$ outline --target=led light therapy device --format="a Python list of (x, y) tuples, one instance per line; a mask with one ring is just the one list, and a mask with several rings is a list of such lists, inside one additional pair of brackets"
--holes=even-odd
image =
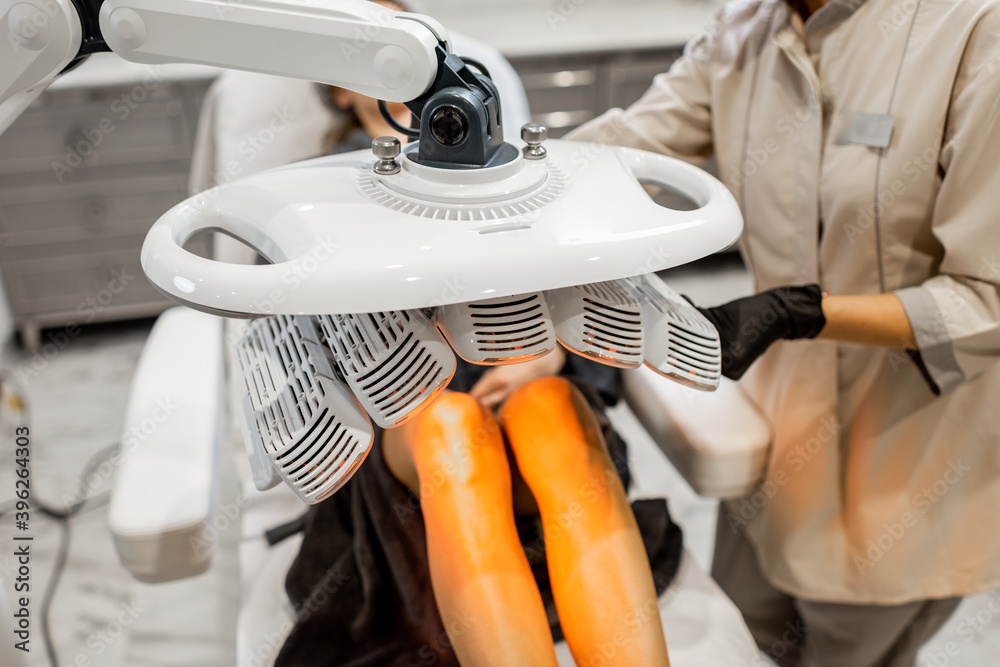
[(657, 275), (650, 274), (635, 277), (626, 281), (629, 288), (642, 304), (642, 318), (647, 337), (644, 356), (645, 364), (660, 374), (690, 387), (705, 391), (713, 391), (718, 387), (721, 373), (721, 346), (718, 332), (710, 322), (693, 306), (669, 287)]
[[(44, 0), (0, 0), (0, 105), (0, 132), (62, 71), (96, 51), (108, 50), (137, 63), (189, 62), (256, 71), (326, 83), (410, 108), (418, 128), (395, 128), (412, 139), (404, 148), (395, 137), (377, 137), (371, 150), (325, 157), (262, 172), (175, 205), (153, 225), (142, 248), (141, 263), (150, 282), (170, 298), (199, 310), (228, 317), (256, 317), (240, 345), (239, 357), (248, 391), (241, 416), (257, 484), (264, 489), (282, 479), (306, 502), (318, 502), (339, 488), (360, 465), (372, 442), (373, 426), (399, 426), (444, 390), (455, 369), (455, 353), (474, 364), (508, 364), (539, 358), (560, 343), (573, 352), (619, 368), (636, 368), (642, 363), (675, 380), (707, 391), (718, 386), (719, 338), (709, 323), (654, 276), (633, 276), (684, 264), (731, 245), (742, 232), (742, 217), (729, 190), (707, 173), (671, 157), (625, 148), (547, 139), (545, 127), (532, 123), (523, 127), (518, 147), (504, 140), (498, 90), (483, 67), (452, 52), (445, 29), (431, 18), (352, 0)], [(258, 250), (271, 264), (250, 266), (221, 263), (186, 252), (184, 242), (202, 230), (224, 232)], [(641, 184), (656, 183), (683, 193), (697, 206), (682, 212), (657, 205)], [(449, 283), (463, 286), (457, 302), (442, 307), (439, 296)], [(37, 12), (46, 12), (47, 30), (33, 28)], [(364, 49), (354, 44), (357, 32), (370, 36)]]
[(556, 334), (560, 343), (568, 349), (580, 355), (611, 366), (626, 369), (638, 368), (644, 360), (644, 334), (641, 306), (624, 281), (608, 281), (554, 290), (546, 293), (555, 324)]
[(306, 503), (316, 503), (330, 496), (344, 484), (363, 462), (372, 444), (373, 430), (367, 416), (351, 391), (336, 371), (330, 348), (318, 342), (320, 338), (315, 318), (286, 316), (256, 319), (239, 342), (237, 354), (248, 391), (241, 405), (241, 425), (255, 484), (260, 489), (271, 488), (281, 479)]
[(436, 312), (435, 321), (459, 356), (472, 363), (487, 365), (498, 365), (528, 361), (545, 355), (555, 348), (556, 340), (547, 302), (540, 292), (439, 307)]
[[(228, 316), (254, 316), (273, 306), (272, 291), (280, 289), (284, 298), (276, 307), (281, 314), (351, 313), (417, 309), (435, 305), (448, 281), (463, 284), (465, 302), (505, 297), (623, 278), (635, 274), (637, 267), (659, 270), (692, 261), (732, 244), (741, 232), (741, 216), (726, 187), (705, 172), (677, 160), (632, 149), (609, 147), (595, 155), (586, 144), (551, 140), (545, 159), (527, 161), (520, 152), (504, 165), (479, 168), (446, 168), (419, 164), (409, 150), (400, 156), (400, 172), (386, 176), (375, 172), (376, 157), (362, 152), (321, 158), (256, 174), (221, 188), (213, 199), (195, 197), (170, 209), (151, 229), (142, 250), (142, 265), (150, 281), (172, 299), (202, 310)], [(201, 258), (181, 248), (189, 237), (204, 230), (221, 230), (250, 244), (274, 263), (269, 265), (234, 265)], [(644, 191), (638, 180), (667, 183), (687, 193), (701, 208), (680, 212), (657, 205)], [(308, 276), (289, 289), (287, 275)]]
[(381, 427), (388, 428), (401, 425), (444, 390), (454, 374), (456, 361), (447, 344), (425, 315), (419, 310), (343, 315), (323, 315), (319, 320), (326, 344), (332, 351), (348, 383), (372, 419)]

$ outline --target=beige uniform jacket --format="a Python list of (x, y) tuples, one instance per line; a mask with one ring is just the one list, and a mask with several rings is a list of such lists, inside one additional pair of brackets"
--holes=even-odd
[(746, 225), (740, 248), (759, 289), (813, 282), (836, 294), (898, 293), (917, 336), (921, 354), (916, 362), (900, 350), (820, 341), (779, 342), (753, 366), (742, 383), (774, 423), (776, 438), (764, 483), (752, 497), (729, 504), (757, 550), (766, 575), (776, 586), (802, 598), (836, 602), (887, 604), (985, 591), (1000, 586), (1000, 230), (1000, 7), (995, 0), (833, 0), (804, 23), (781, 0), (757, 0), (728, 4), (668, 72), (657, 77), (643, 98), (627, 110), (615, 109), (577, 131), (572, 138), (635, 146), (700, 164), (715, 154), (722, 179), (741, 203)]

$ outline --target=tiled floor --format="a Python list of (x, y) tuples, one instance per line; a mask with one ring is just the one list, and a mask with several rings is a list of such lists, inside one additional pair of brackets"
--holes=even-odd
[[(145, 585), (135, 581), (119, 563), (107, 524), (107, 504), (73, 516), (68, 564), (51, 607), (51, 627), (60, 667), (75, 665), (90, 667), (156, 667), (162, 665), (217, 666), (233, 664), (218, 652), (219, 639), (233, 643), (238, 586), (235, 558), (236, 530), (225, 536), (231, 548), (219, 550), (218, 570), (231, 572), (230, 586), (219, 585), (226, 577), (200, 577), (175, 584)], [(19, 381), (27, 395), (32, 436), (32, 503), (64, 508), (78, 489), (77, 480), (91, 455), (122, 437), (123, 419), (132, 373), (149, 330), (149, 322), (119, 326), (93, 327), (71, 342), (64, 350), (35, 356), (7, 347), (2, 368)], [(32, 612), (36, 616), (27, 667), (50, 666), (43, 648), (39, 623), (43, 590), (47, 586), (59, 537), (58, 525), (34, 511), (30, 533), (34, 533), (32, 569)], [(16, 418), (7, 402), (3, 407), (0, 461), (0, 500), (10, 498), (14, 487), (12, 449), (7, 446)], [(8, 517), (0, 521), (0, 580), (10, 598), (13, 584), (8, 549), (14, 529)], [(113, 467), (104, 466), (92, 479), (91, 495), (98, 496), (108, 490)], [(164, 626), (183, 631), (184, 654), (193, 660), (176, 661), (178, 636), (163, 636)]]
[[(73, 519), (69, 563), (52, 607), (51, 622), (60, 665), (151, 667), (171, 665), (226, 666), (233, 663), (218, 647), (232, 646), (237, 583), (234, 549), (221, 549), (213, 577), (200, 577), (186, 582), (156, 586), (139, 585), (119, 566), (106, 525), (107, 506), (87, 511)], [(149, 327), (149, 323), (89, 330), (50, 358), (37, 358), (8, 347), (2, 367), (20, 377), (30, 400), (34, 448), (33, 487), (36, 498), (57, 506), (65, 504), (88, 457), (119, 437), (130, 378)], [(983, 595), (965, 600), (953, 619), (923, 652), (919, 667), (992, 667), (1000, 662), (1000, 596)], [(643, 487), (656, 489), (670, 499), (672, 513), (685, 530), (687, 547), (706, 570), (710, 564), (716, 505), (696, 495), (672, 469), (647, 479), (641, 456), (660, 456), (650, 448), (635, 448), (641, 453), (632, 466)], [(750, 291), (749, 280), (731, 257), (670, 273), (669, 283), (702, 304), (714, 304)], [(55, 524), (34, 515), (33, 604), (36, 615), (52, 565), (59, 535)], [(0, 449), (0, 503), (12, 495), (13, 483), (10, 447)], [(48, 666), (36, 623), (28, 666)], [(646, 437), (630, 414), (619, 415), (626, 439), (633, 441)], [(0, 441), (8, 443), (14, 417), (9, 405), (3, 405)], [(0, 580), (10, 593), (11, 559), (0, 551)], [(0, 545), (9, 544), (13, 530), (7, 518), (0, 520)], [(231, 547), (237, 536), (231, 530), (223, 539)], [(97, 495), (108, 488), (106, 481), (92, 489)], [(175, 658), (182, 643), (185, 647), (183, 662)]]

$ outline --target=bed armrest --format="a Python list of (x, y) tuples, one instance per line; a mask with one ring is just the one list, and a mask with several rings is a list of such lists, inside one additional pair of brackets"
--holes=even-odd
[(699, 495), (721, 499), (739, 497), (750, 493), (763, 474), (770, 445), (773, 437), (770, 423), (737, 383), (724, 378), (715, 392), (702, 392), (688, 388), (659, 375), (644, 366), (623, 373), (624, 398), (645, 429), (686, 480)]
[(218, 502), (218, 467), (223, 415), (222, 319), (185, 308), (172, 308), (160, 316), (146, 341), (132, 382), (121, 445), (118, 455), (119, 465), (112, 489), (109, 523), (120, 561), (138, 580), (150, 583), (175, 580), (202, 573), (210, 566), (216, 531), (210, 529)]

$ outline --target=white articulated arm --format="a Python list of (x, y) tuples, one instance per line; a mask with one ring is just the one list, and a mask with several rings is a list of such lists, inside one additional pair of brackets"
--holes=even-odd
[(188, 62), (287, 76), (331, 84), (386, 101), (409, 102), (424, 93), (434, 80), (438, 67), (435, 49), (444, 36), (444, 29), (429, 19), (392, 11), (376, 3), (347, 0), (129, 0), (105, 0), (100, 13), (100, 28), (110, 49), (126, 60), (150, 64)]
[(392, 11), (376, 3), (356, 0), (111, 0), (80, 0), (88, 9), (80, 11), (71, 0), (0, 0), (0, 132), (4, 131), (35, 97), (77, 58), (107, 47), (126, 60), (144, 64), (195, 63), (278, 75), (326, 83), (390, 102), (409, 102), (425, 95), (439, 73), (439, 47), (448, 52), (447, 35), (442, 25), (426, 16)]
[(7, 129), (10, 124), (76, 57), (81, 46), (82, 34), (81, 20), (71, 0), (0, 0), (0, 133)]

